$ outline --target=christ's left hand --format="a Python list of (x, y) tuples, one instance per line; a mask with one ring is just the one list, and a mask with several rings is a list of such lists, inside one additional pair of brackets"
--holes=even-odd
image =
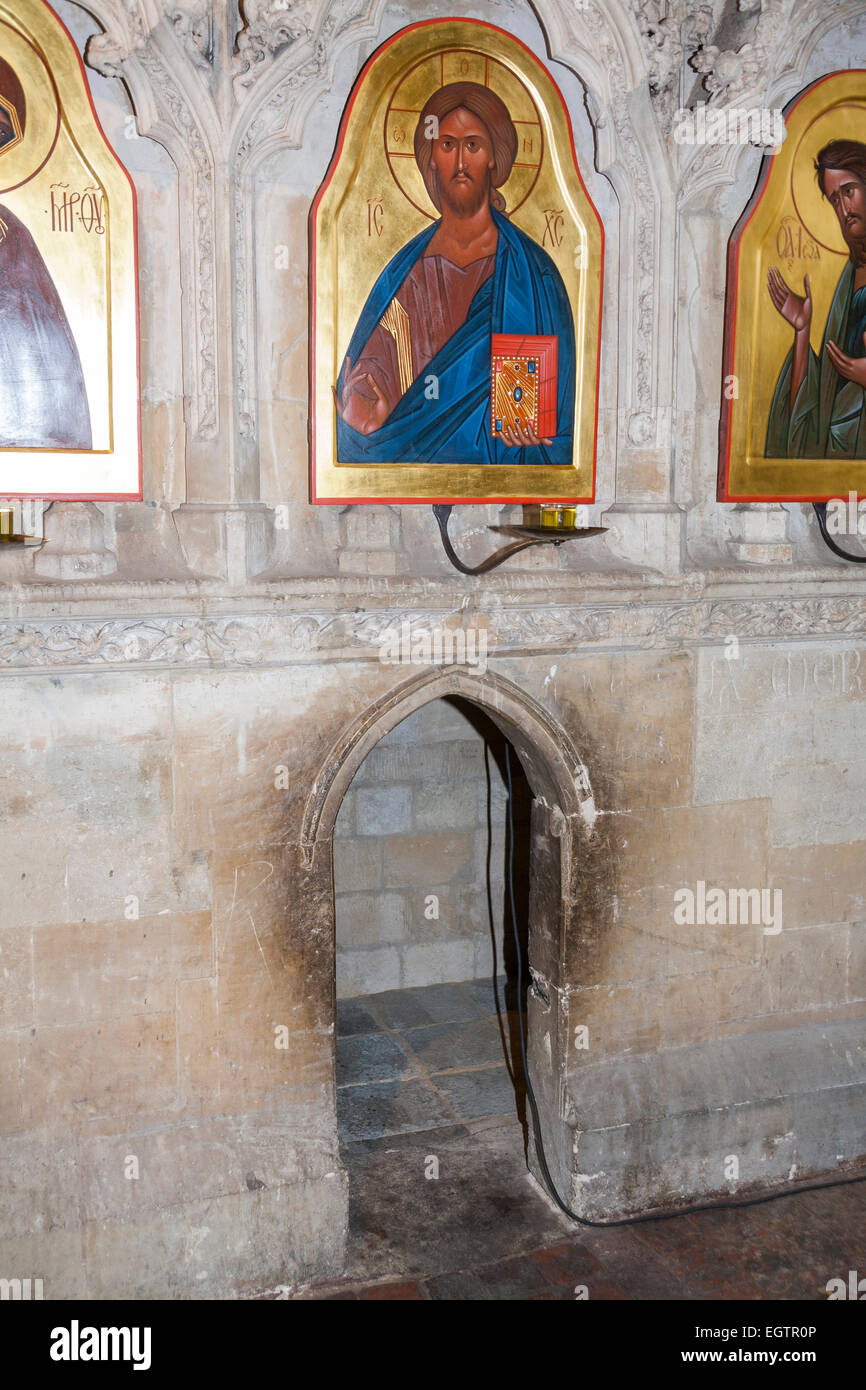
[(550, 446), (554, 440), (550, 438), (540, 438), (528, 424), (524, 425), (518, 422), (513, 426), (507, 426), (500, 432), (500, 437), (508, 447), (526, 447), (544, 445)]
[[(839, 375), (849, 381), (854, 382), (866, 390), (866, 357), (852, 358), (842, 353), (838, 347), (832, 340), (828, 340), (826, 345), (828, 354)], [(866, 331), (863, 335), (864, 348), (866, 346)]]

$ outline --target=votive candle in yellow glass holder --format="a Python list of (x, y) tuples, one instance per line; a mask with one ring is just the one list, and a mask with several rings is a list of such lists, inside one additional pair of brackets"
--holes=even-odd
[(555, 531), (572, 531), (576, 529), (577, 515), (577, 507), (570, 505), (546, 504), (533, 504), (524, 506), (524, 525)]

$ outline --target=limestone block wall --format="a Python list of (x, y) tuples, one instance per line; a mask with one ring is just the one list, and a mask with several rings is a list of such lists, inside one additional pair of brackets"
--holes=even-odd
[[(332, 995), (335, 961), (329, 862), (305, 848), (305, 802), (349, 724), (404, 688), (377, 660), (246, 669), (83, 671), (6, 678), (3, 858), (7, 868), (2, 935), (5, 1256), (41, 1269), (58, 1294), (226, 1293), (272, 1277), (275, 1283), (339, 1265), (344, 1202), (334, 1119)], [(594, 792), (580, 851), (564, 869), (561, 955), (549, 970), (530, 938), (530, 959), (547, 979), (548, 1003), (534, 999), (535, 1073), (541, 1088), (561, 1075), (565, 1127), (557, 1137), (562, 1185), (588, 1212), (607, 1215), (722, 1190), (721, 1162), (739, 1151), (744, 1186), (854, 1163), (864, 1153), (862, 1020), (866, 1015), (862, 865), (860, 644), (746, 643), (732, 671), (714, 645), (638, 652), (561, 653), (554, 683), (538, 657), (500, 657), (486, 677), (465, 677), (482, 705), (496, 699), (494, 681), (503, 681), (549, 715), (580, 751)], [(784, 897), (780, 932), (767, 935), (761, 923), (678, 924), (674, 893), (701, 880), (718, 889), (777, 887)], [(815, 762), (800, 741), (816, 725), (828, 755), (848, 733), (848, 800), (840, 800), (836, 764)], [(753, 781), (754, 743), (729, 726), (733, 688), (764, 730), (762, 780)], [(588, 1028), (588, 1047), (573, 1046), (575, 1027)], [(683, 1141), (671, 1152), (670, 1122)]]
[[(559, 1191), (591, 1217), (670, 1207), (732, 1190), (724, 1161), (738, 1158), (740, 1192), (848, 1169), (866, 1157), (864, 1044), (866, 576), (826, 552), (808, 506), (728, 508), (715, 503), (726, 242), (761, 170), (755, 147), (683, 148), (672, 136), (679, 103), (778, 107), (823, 73), (866, 64), (865, 0), (772, 0), (719, 15), (703, 43), (678, 0), (663, 34), (636, 0), (488, 0), (462, 9), (513, 32), (551, 67), (569, 108), (580, 167), (606, 228), (597, 497), (585, 520), (608, 526), (604, 537), (526, 552), (476, 580), (452, 570), (427, 507), (312, 508), (308, 488), (308, 218), (356, 72), (378, 45), (408, 23), (452, 13), (453, 0), (318, 0), (303, 11), (309, 30), (287, 39), (282, 7), (55, 0), (86, 63), (98, 116), (136, 183), (139, 213), (144, 499), (139, 503), (55, 502), (43, 512), (47, 543), (65, 556), (63, 578), (41, 572), (38, 550), (0, 551), (0, 680), (4, 755), (0, 767), (0, 1276), (43, 1277), (47, 1297), (226, 1296), (340, 1270), (348, 1200), (337, 1146), (333, 1058), (335, 990), (413, 979), (414, 969), (476, 969), (480, 939), (478, 833), (458, 823), (479, 787), (477, 752), (449, 776), (449, 827), (419, 780), (430, 748), (470, 742), (435, 725), (444, 695), (474, 701), (515, 740), (534, 796), (530, 884), (531, 1062)], [(400, 624), (473, 628), (487, 635), (488, 671), (386, 666), (378, 657), (384, 631)], [(416, 934), (422, 836), (467, 838), (462, 868), (446, 883), (470, 936)], [(517, 506), (456, 506), (451, 529), (458, 551), (477, 562), (502, 539), (488, 527), (522, 520)], [(782, 893), (779, 923), (710, 918), (705, 894)], [(676, 895), (703, 885), (703, 909), (683, 918)], [(365, 871), (375, 807), (390, 828)], [(371, 898), (381, 863), (381, 898), (364, 916), (341, 895)], [(335, 949), (364, 923), (339, 975)], [(337, 933), (331, 837), (337, 829)]]
[[(498, 971), (503, 971), (503, 916), (505, 873), (505, 784), (497, 757), (490, 751), (485, 775), (485, 736), (462, 709), (445, 701), (434, 701), (403, 721), (366, 757), (342, 803), (335, 827), (334, 858), (338, 997), (348, 997), (396, 988), (492, 976), (495, 950)], [(516, 758), (513, 777), (523, 776)], [(489, 851), (490, 859), (490, 903), (487, 888)]]
[[(569, 1190), (602, 1220), (617, 1171), (618, 1202), (635, 1211), (702, 1186), (721, 1193), (814, 1174), (830, 1163), (849, 1163), (866, 1148), (863, 1107), (866, 1060), (862, 1022), (866, 1012), (863, 762), (859, 747), (864, 717), (862, 644), (789, 643), (720, 645), (656, 657), (566, 658), (557, 665), (557, 696), (565, 724), (588, 754), (598, 804), (605, 897), (590, 893), (580, 865), (572, 868), (579, 923), (573, 926), (563, 1010), (574, 1133)], [(725, 1161), (736, 1156), (740, 1172), (734, 1187), (723, 1181)], [(617, 755), (627, 728), (628, 766)], [(575, 1028), (588, 1030), (574, 1046)]]
[[(2, 849), (5, 887), (0, 935), (3, 1171), (0, 1248), (5, 1266), (44, 1270), (45, 1297), (160, 1297), (181, 1290), (192, 1296), (230, 1296), (246, 1287), (304, 1275), (339, 1258), (342, 1178), (333, 1161), (328, 1046), (316, 1029), (316, 998), (288, 986), (310, 974), (303, 932), (288, 953), (275, 857), (262, 843), (263, 823), (250, 806), (246, 832), (234, 842), (220, 833), (219, 806), (229, 790), (225, 749), (217, 756), (211, 740), (224, 726), (212, 703), (219, 693), (214, 681), (179, 686), (167, 675), (93, 674), (63, 680), (41, 677), (4, 686), (4, 729), (8, 774), (4, 774)], [(246, 905), (257, 894), (270, 894), (270, 913)], [(291, 1254), (286, 1264), (286, 1230), (292, 1229)], [(190, 791), (202, 815), (191, 814)]]

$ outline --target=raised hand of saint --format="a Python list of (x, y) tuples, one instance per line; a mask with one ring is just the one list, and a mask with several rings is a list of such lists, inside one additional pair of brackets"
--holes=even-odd
[(804, 277), (805, 296), (801, 296), (792, 291), (777, 268), (773, 266), (768, 273), (768, 289), (772, 302), (777, 310), (797, 333), (810, 328), (812, 312), (812, 305), (810, 279), (808, 274)]

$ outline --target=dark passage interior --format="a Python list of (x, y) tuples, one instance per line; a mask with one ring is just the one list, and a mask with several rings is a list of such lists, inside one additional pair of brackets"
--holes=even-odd
[(514, 913), (521, 955), (524, 997), (527, 986), (531, 790), (515, 751), (485, 713), (463, 699), (435, 701), (399, 725), (369, 754), (345, 797), (335, 832), (335, 888), (337, 908), (337, 1096), (342, 1158), (350, 1176), (350, 1268), (369, 1279), (400, 1269), (446, 1274), (534, 1248), (561, 1234), (562, 1222), (529, 1179), (527, 1109), (517, 1012), (518, 963), (508, 891), (509, 808), (513, 818)]
[[(354, 822), (338, 819), (335, 849), (338, 962), (351, 957), (345, 974), (338, 968), (337, 1075), (340, 1134), (344, 1142), (432, 1129), (490, 1115), (517, 1116), (525, 1130), (525, 1093), (516, 1008), (518, 967), (509, 890), (509, 844), (513, 855), (513, 903), (525, 988), (528, 977), (529, 833), (532, 794), (516, 753), (487, 715), (469, 702), (449, 698), (419, 711), (374, 748), (354, 781)], [(400, 964), (399, 987), (377, 990), (375, 970), (383, 964), (379, 931), (389, 944), (385, 970)], [(346, 993), (355, 981), (365, 983), (363, 991)]]

